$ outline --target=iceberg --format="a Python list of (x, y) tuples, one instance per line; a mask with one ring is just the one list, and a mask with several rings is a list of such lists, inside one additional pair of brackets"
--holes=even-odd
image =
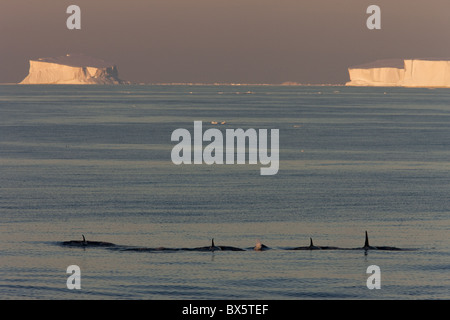
[(348, 68), (350, 80), (345, 86), (388, 86), (411, 87), (450, 87), (450, 59), (434, 58), (426, 58), (422, 59), (395, 59), (379, 60), (369, 63)]
[(64, 56), (49, 58), (40, 58), (36, 60), (30, 60), (30, 66), (28, 75), (19, 84), (122, 84), (129, 83), (118, 78), (118, 71), (116, 66), (103, 60), (86, 56), (82, 54), (68, 54)]

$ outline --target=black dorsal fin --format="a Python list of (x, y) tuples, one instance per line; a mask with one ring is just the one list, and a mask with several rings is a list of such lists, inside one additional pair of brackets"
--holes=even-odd
[(86, 242), (85, 237), (82, 233), (83, 241), (84, 242)]
[(365, 243), (364, 247), (369, 247), (369, 243), (368, 234), (366, 230), (365, 233)]
[(212, 238), (211, 248), (212, 246), (214, 249), (215, 246), (214, 242), (214, 238)]
[(311, 237), (310, 240), (310, 247), (313, 247), (313, 242)]

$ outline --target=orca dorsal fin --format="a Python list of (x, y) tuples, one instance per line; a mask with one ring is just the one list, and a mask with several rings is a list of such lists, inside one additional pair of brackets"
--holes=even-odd
[(313, 242), (311, 237), (310, 240), (310, 247), (313, 247)]
[(214, 238), (212, 238), (211, 247), (215, 248), (213, 247), (215, 247), (214, 241)]
[(366, 230), (365, 233), (365, 243), (364, 247), (369, 247), (369, 243), (368, 234)]
[(84, 242), (86, 242), (85, 237), (82, 233), (83, 241)]

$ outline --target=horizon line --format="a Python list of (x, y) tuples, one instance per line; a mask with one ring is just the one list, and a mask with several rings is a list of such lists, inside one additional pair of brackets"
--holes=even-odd
[[(199, 82), (163, 82), (159, 83), (159, 82), (154, 83), (150, 82), (149, 83), (143, 82), (128, 82), (130, 83), (120, 84), (119, 85), (171, 85), (188, 86), (284, 86), (288, 87), (303, 86), (345, 86), (345, 84), (339, 83), (334, 84), (332, 83), (311, 83), (313, 84), (293, 83), (286, 84), (284, 83), (241, 83), (227, 82), (223, 83), (217, 82), (210, 83), (206, 82), (205, 83)], [(49, 83), (43, 84), (23, 84), (11, 82), (5, 83), (0, 83), (0, 85), (62, 85), (75, 85), (73, 84), (53, 84)], [(86, 86), (95, 85), (97, 84), (79, 84), (79, 85)], [(104, 85), (102, 84), (98, 84), (96, 85)]]

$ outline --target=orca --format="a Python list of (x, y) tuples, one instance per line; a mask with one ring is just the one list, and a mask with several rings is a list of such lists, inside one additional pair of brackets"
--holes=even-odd
[(306, 246), (299, 247), (293, 248), (291, 249), (294, 250), (319, 250), (322, 248), (315, 246), (314, 245), (311, 237), (310, 239), (310, 245), (306, 247)]
[(209, 251), (220, 251), (223, 250), (219, 247), (215, 246), (214, 242), (214, 238), (212, 238), (211, 245), (209, 248)]
[(368, 249), (372, 250), (377, 248), (375, 247), (373, 247), (369, 245), (368, 233), (369, 232), (365, 231), (365, 242), (363, 248), (365, 250), (370, 250)]
[(335, 250), (339, 249), (338, 247), (322, 246), (315, 246), (313, 243), (312, 238), (310, 238), (310, 245), (306, 247), (307, 246), (300, 247), (296, 247), (289, 250)]
[(353, 248), (356, 249), (362, 249), (366, 251), (369, 250), (378, 250), (393, 251), (397, 251), (408, 250), (395, 247), (387, 246), (370, 246), (369, 243), (368, 233), (369, 232), (365, 231), (365, 242), (363, 247), (361, 248)]
[(89, 246), (94, 247), (110, 247), (117, 246), (114, 244), (109, 242), (97, 241), (88, 241), (86, 240), (84, 235), (82, 235), (83, 239), (84, 240), (74, 240), (66, 241), (62, 242), (62, 245), (71, 246), (85, 247)]
[(189, 249), (190, 248), (185, 248), (182, 250), (199, 251), (212, 251), (210, 252), (219, 251), (246, 251), (240, 248), (228, 246), (216, 246), (214, 242), (214, 238), (212, 238), (210, 246), (200, 247)]

